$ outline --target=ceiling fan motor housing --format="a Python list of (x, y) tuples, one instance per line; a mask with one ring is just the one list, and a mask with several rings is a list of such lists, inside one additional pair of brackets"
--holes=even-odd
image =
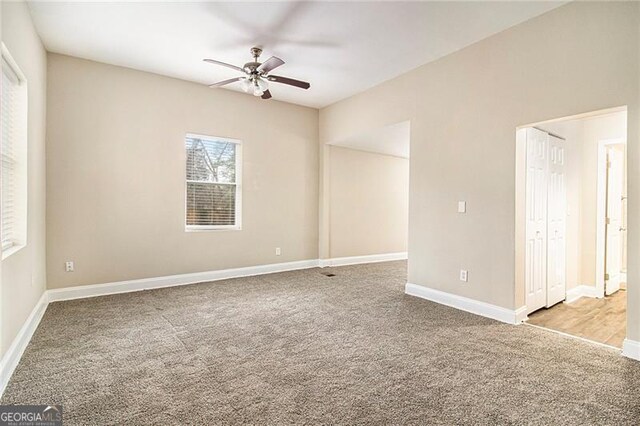
[(244, 64), (243, 68), (247, 74), (258, 74), (257, 69), (257, 67), (262, 63), (258, 62), (249, 62), (245, 64)]

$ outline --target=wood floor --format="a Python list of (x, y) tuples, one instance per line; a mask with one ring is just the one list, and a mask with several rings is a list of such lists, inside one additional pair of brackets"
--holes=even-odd
[(626, 334), (626, 317), (627, 295), (625, 290), (621, 290), (603, 299), (598, 299), (583, 297), (572, 303), (560, 303), (548, 309), (542, 309), (529, 315), (528, 323), (577, 336), (616, 347), (621, 348)]

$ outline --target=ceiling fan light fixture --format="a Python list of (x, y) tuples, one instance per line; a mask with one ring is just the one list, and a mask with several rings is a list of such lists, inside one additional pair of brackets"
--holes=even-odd
[(245, 78), (239, 83), (241, 83), (241, 87), (243, 91), (247, 93), (251, 92), (252, 88), (252, 85), (250, 79), (246, 78)]
[(258, 77), (256, 77), (253, 81), (253, 95), (257, 97), (259, 97), (263, 95), (266, 90), (268, 90), (268, 83), (264, 80)]
[(264, 92), (264, 91), (268, 90), (269, 86), (268, 82), (265, 79), (259, 78), (256, 79), (256, 84), (260, 89), (260, 90)]

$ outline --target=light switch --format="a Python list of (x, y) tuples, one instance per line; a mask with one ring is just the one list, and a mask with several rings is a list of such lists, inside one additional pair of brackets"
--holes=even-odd
[(466, 213), (466, 202), (464, 201), (459, 201), (458, 204), (458, 213)]

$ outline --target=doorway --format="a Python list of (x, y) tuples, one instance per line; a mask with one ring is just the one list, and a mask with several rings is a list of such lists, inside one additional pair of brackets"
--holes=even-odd
[(516, 243), (516, 271), (520, 271), (521, 296), (528, 319), (525, 323), (621, 348), (626, 332), (626, 108), (617, 108), (523, 126), (517, 130), (517, 194), (516, 223), (518, 231)]
[(626, 140), (622, 138), (601, 140), (598, 145), (598, 190), (597, 195), (598, 211), (597, 215), (596, 258), (597, 269), (596, 276), (596, 288), (598, 297), (610, 296), (621, 289), (626, 289)]
[(327, 144), (323, 148), (323, 208), (326, 213), (323, 246), (322, 266), (336, 266), (359, 263), (367, 263), (407, 259), (408, 240), (410, 144), (410, 121), (404, 121), (360, 132)]

